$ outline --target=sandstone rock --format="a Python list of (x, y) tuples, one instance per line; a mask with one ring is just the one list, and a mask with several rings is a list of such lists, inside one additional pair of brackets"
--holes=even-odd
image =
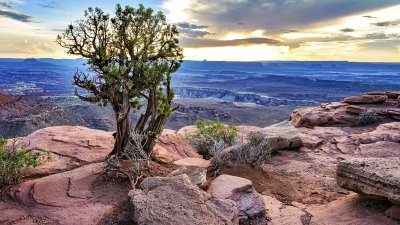
[(206, 183), (207, 179), (207, 171), (205, 168), (197, 167), (183, 167), (174, 171), (168, 175), (169, 177), (182, 175), (185, 174), (188, 176), (193, 183), (200, 187), (204, 187)]
[(154, 225), (165, 224), (187, 225), (188, 224), (200, 225), (207, 224), (213, 225), (234, 224), (238, 224), (238, 211), (235, 202), (231, 200), (211, 198), (213, 197), (200, 189), (192, 183), (187, 175), (181, 175), (173, 177), (156, 177), (146, 178), (141, 184), (142, 190), (134, 190), (129, 193), (131, 206), (133, 210), (132, 215), (133, 220), (138, 224)]
[(390, 218), (397, 220), (400, 220), (400, 205), (395, 205), (385, 211), (385, 215)]
[(362, 144), (359, 146), (360, 154), (365, 157), (400, 157), (400, 143), (393, 142), (387, 141), (378, 141), (373, 143), (367, 144)]
[(259, 131), (264, 137), (264, 143), (269, 145), (270, 146), (272, 151), (275, 151), (285, 149), (299, 148), (302, 147), (302, 141), (296, 128), (293, 127), (289, 122), (285, 121), (280, 123), (276, 124), (263, 128)]
[(13, 205), (5, 203), (6, 202), (0, 202), (0, 213), (1, 211), (0, 220), (0, 224), (15, 224), (16, 221), (20, 221), (20, 220), (29, 216), (29, 213), (22, 209), (20, 209)]
[(370, 92), (363, 94), (366, 95), (385, 95), (390, 99), (396, 99), (400, 96), (400, 92)]
[(338, 186), (351, 191), (368, 195), (386, 198), (393, 202), (400, 203), (400, 157), (389, 157), (387, 158), (357, 158), (340, 162), (337, 171), (337, 180)]
[(172, 130), (164, 130), (158, 139), (157, 143), (153, 150), (153, 156), (155, 160), (164, 163), (170, 164), (178, 160), (189, 157), (194, 158), (202, 158), (202, 156), (197, 153), (196, 149), (194, 149), (182, 135), (178, 134)]
[(82, 164), (97, 162), (103, 160), (112, 150), (114, 143), (114, 139), (111, 132), (100, 131), (79, 126), (59, 126), (55, 127), (50, 127), (38, 130), (29, 135), (18, 140), (18, 144), (22, 144), (27, 145), (29, 150), (36, 150), (48, 152), (50, 155), (50, 159), (43, 162), (44, 163), (30, 172), (30, 176), (41, 176), (72, 169)]
[(172, 163), (179, 166), (195, 167), (208, 168), (212, 165), (211, 164), (210, 162), (211, 161), (200, 158), (185, 158), (178, 160)]
[(379, 205), (379, 201), (362, 198), (358, 195), (354, 193), (352, 193), (343, 197), (325, 204), (312, 204), (307, 207), (306, 211), (312, 215), (311, 221), (310, 225), (345, 225), (362, 225), (384, 225), (399, 225), (396, 221), (385, 217), (385, 215), (381, 212), (387, 207), (385, 203)]
[(354, 105), (350, 105), (348, 106), (347, 106), (345, 110), (346, 110), (346, 112), (352, 113), (354, 114), (359, 115), (363, 112), (367, 110), (366, 109), (362, 107)]
[(392, 109), (391, 110), (387, 110), (387, 114), (390, 115), (388, 116), (396, 120), (400, 120), (400, 110), (396, 110)]
[(356, 124), (358, 120), (358, 116), (354, 114), (351, 114), (346, 111), (347, 104), (339, 103), (332, 103), (328, 104), (321, 104), (320, 106), (297, 109), (293, 111), (290, 117), (290, 122), (293, 126), (298, 127), (304, 127), (325, 126), (342, 124), (343, 125), (347, 125)]
[(212, 181), (209, 187), (208, 192), (216, 198), (227, 199), (233, 196), (235, 193), (244, 191), (252, 188), (252, 183), (250, 180), (243, 178), (227, 175), (221, 175)]
[(237, 204), (239, 209), (239, 216), (241, 224), (266, 224), (265, 217), (265, 205), (261, 196), (258, 192), (256, 192), (252, 186), (252, 181), (243, 178), (227, 175), (221, 175), (214, 179), (211, 183), (209, 187), (208, 192), (214, 197), (224, 199), (230, 199), (234, 200)]
[(293, 206), (287, 205), (283, 205), (280, 201), (273, 197), (262, 195), (263, 199), (265, 203), (267, 211), (267, 214), (270, 219), (270, 220), (267, 225), (303, 225), (302, 218), (303, 217), (308, 214), (305, 213), (305, 212), (298, 208)]
[(50, 222), (55, 224), (66, 225), (97, 224), (107, 215), (111, 213), (115, 210), (115, 206), (124, 201), (114, 187), (107, 188), (107, 193), (111, 193), (115, 198), (111, 200), (104, 197), (105, 193), (96, 194), (93, 188), (96, 180), (103, 170), (104, 164), (98, 163), (81, 167), (77, 169), (62, 173), (52, 175), (42, 178), (27, 181), (12, 188), (10, 194), (14, 200), (20, 204), (35, 216), (46, 218)]
[(400, 95), (397, 99), (397, 107), (400, 107)]
[(367, 144), (374, 143), (380, 141), (388, 141), (393, 142), (400, 143), (400, 122), (393, 122), (391, 123), (387, 123), (379, 125), (376, 129), (370, 132), (366, 132), (361, 134), (357, 136), (358, 142), (362, 144)]
[(400, 97), (400, 92), (386, 92), (387, 97), (391, 99), (398, 99), (396, 98)]
[(364, 95), (348, 97), (344, 99), (345, 104), (346, 103), (353, 104), (371, 104), (382, 103), (386, 101), (387, 99), (387, 98), (386, 94), (378, 95), (368, 95), (364, 94)]

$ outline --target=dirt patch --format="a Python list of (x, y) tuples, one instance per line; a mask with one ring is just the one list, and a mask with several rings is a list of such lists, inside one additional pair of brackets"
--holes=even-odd
[(223, 168), (220, 172), (220, 174), (225, 174), (242, 177), (251, 180), (255, 189), (259, 192), (265, 195), (273, 196), (285, 204), (289, 204), (294, 201), (306, 204), (322, 204), (336, 200), (341, 195), (332, 189), (330, 191), (328, 187), (321, 186), (313, 177), (304, 177), (288, 173), (276, 171), (263, 171), (259, 169), (253, 168), (247, 165), (238, 165), (236, 166), (231, 166)]

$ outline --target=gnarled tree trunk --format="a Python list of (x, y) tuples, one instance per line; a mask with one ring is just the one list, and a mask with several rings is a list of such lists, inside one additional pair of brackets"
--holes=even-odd
[(111, 155), (119, 155), (123, 152), (129, 141), (131, 130), (131, 126), (132, 126), (130, 117), (129, 116), (125, 116), (127, 117), (121, 121), (117, 122), (117, 131), (115, 134), (115, 142), (113, 150), (110, 154)]

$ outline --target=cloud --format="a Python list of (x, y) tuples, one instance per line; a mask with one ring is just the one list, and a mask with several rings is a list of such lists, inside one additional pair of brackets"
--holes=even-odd
[(178, 28), (178, 30), (182, 36), (190, 37), (191, 38), (200, 38), (205, 36), (208, 35), (213, 34), (207, 31), (202, 30), (198, 30), (186, 29)]
[(57, 9), (62, 8), (60, 4), (58, 2), (52, 1), (50, 2), (43, 3), (37, 4), (40, 6), (44, 8), (55, 9)]
[(33, 17), (16, 11), (13, 8), (18, 4), (22, 3), (22, 1), (20, 0), (2, 0), (4, 1), (0, 2), (0, 17), (3, 17), (13, 19), (22, 22), (33, 22)]
[[(175, 17), (174, 13), (182, 14), (181, 18), (187, 18), (186, 22), (195, 22), (209, 25), (212, 28), (210, 32), (218, 33), (225, 33), (238, 31), (249, 32), (260, 29), (267, 30), (269, 34), (280, 34), (283, 30), (300, 29), (320, 26), (320, 23), (341, 18), (347, 16), (391, 6), (398, 4), (398, 0), (371, 0), (367, 1), (353, 0), (326, 0), (322, 1), (310, 0), (220, 0), (216, 1), (202, 0), (185, 0), (187, 7), (178, 12), (170, 12), (171, 17)], [(165, 5), (172, 5), (177, 0), (167, 0)], [(267, 28), (274, 27), (281, 28), (276, 30)]]
[(178, 26), (176, 27), (187, 29), (204, 29), (210, 27), (206, 25), (201, 25), (186, 23), (188, 22), (184, 22), (182, 23), (175, 24)]
[(373, 19), (377, 19), (377, 17), (368, 15), (362, 16), (365, 18)]
[(370, 23), (373, 25), (380, 27), (382, 27), (395, 26), (400, 24), (400, 19), (396, 20), (390, 21), (376, 22), (378, 23)]
[(2, 0), (4, 1), (0, 2), (0, 7), (3, 8), (10, 9), (14, 7), (16, 5), (22, 2), (19, 0)]
[(184, 22), (182, 23), (178, 23), (176, 24), (180, 33), (184, 36), (186, 37), (195, 38), (199, 38), (212, 34), (212, 33), (206, 30), (204, 30), (210, 26), (205, 25), (201, 25), (186, 23), (188, 22)]
[(0, 9), (0, 17), (3, 17), (13, 19), (22, 22), (33, 22), (33, 17), (28, 15), (24, 14), (14, 11), (10, 10), (6, 10)]
[(341, 29), (340, 31), (345, 33), (354, 32), (355, 30), (356, 29), (348, 28), (343, 28), (345, 29)]
[(184, 47), (193, 48), (214, 47), (238, 46), (249, 45), (269, 44), (270, 45), (279, 45), (281, 42), (277, 40), (266, 38), (252, 38), (238, 39), (228, 40), (206, 39), (184, 38), (180, 40), (182, 41), (181, 42)]

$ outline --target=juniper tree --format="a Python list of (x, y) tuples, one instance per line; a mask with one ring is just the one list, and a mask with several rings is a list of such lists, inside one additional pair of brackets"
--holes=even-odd
[[(145, 8), (142, 4), (136, 9), (130, 6), (122, 7), (118, 4), (113, 18), (98, 8), (88, 8), (84, 13), (84, 19), (78, 20), (73, 24), (69, 25), (63, 34), (57, 36), (57, 43), (66, 49), (68, 54), (78, 56), (87, 60), (88, 71), (77, 71), (74, 76), (74, 84), (87, 92), (82, 94), (76, 89), (75, 93), (80, 99), (102, 105), (111, 104), (114, 111), (117, 125), (114, 148), (111, 154), (121, 155), (129, 141), (130, 133), (132, 128), (141, 133), (148, 133), (150, 137), (145, 147), (146, 152), (150, 152), (154, 145), (157, 136), (161, 133), (164, 126), (172, 112), (174, 93), (171, 87), (171, 75), (179, 69), (183, 57), (182, 49), (178, 44), (178, 32), (176, 26), (167, 23), (165, 15), (161, 12), (156, 13), (150, 8)], [(140, 115), (137, 123), (133, 127), (129, 114), (138, 111)]]

